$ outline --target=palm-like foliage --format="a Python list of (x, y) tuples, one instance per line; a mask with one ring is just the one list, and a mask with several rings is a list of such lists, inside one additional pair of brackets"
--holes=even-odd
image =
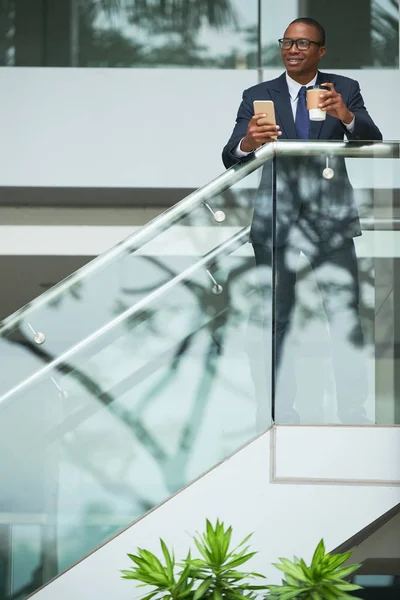
[[(97, 0), (96, 4), (99, 11), (103, 11), (109, 15), (116, 15), (121, 13), (121, 11), (126, 11), (134, 22), (139, 23), (142, 19), (162, 18), (176, 24), (180, 24), (184, 21), (199, 22), (206, 20), (211, 27), (220, 28), (231, 23), (236, 23), (235, 13), (231, 4), (231, 0)], [(89, 0), (80, 0), (83, 6)]]
[(169, 551), (164, 541), (160, 540), (161, 547), (165, 562), (164, 564), (152, 553), (139, 547), (137, 555), (128, 554), (135, 566), (130, 569), (122, 571), (123, 578), (139, 581), (140, 585), (149, 586), (153, 589), (141, 600), (159, 600), (163, 599), (170, 600), (247, 600), (252, 599), (255, 590), (266, 590), (266, 585), (252, 585), (250, 581), (258, 577), (264, 577), (256, 573), (240, 571), (236, 569), (251, 559), (255, 552), (249, 552), (249, 547), (245, 545), (251, 536), (246, 537), (236, 548), (231, 549), (232, 528), (225, 528), (225, 524), (217, 520), (215, 527), (207, 520), (205, 533), (194, 538), (195, 543), (202, 558), (192, 559), (190, 551), (182, 563), (176, 563), (173, 551)]
[(349, 583), (344, 580), (357, 570), (361, 565), (342, 566), (351, 556), (351, 552), (333, 555), (325, 552), (325, 546), (322, 539), (316, 549), (309, 567), (304, 560), (295, 557), (293, 561), (281, 558), (279, 563), (274, 565), (286, 575), (281, 585), (267, 586), (270, 592), (268, 599), (290, 600), (294, 599), (303, 600), (342, 600), (354, 598), (348, 593), (362, 588)]
[(226, 528), (218, 519), (214, 528), (207, 519), (206, 526), (206, 532), (193, 538), (202, 558), (190, 560), (190, 574), (197, 580), (203, 581), (195, 592), (193, 600), (207, 599), (220, 600), (241, 600), (245, 598), (252, 598), (255, 590), (266, 590), (266, 585), (253, 585), (249, 583), (252, 579), (264, 577), (258, 573), (238, 571), (237, 568), (250, 560), (257, 552), (249, 552), (249, 546), (246, 545), (252, 534), (248, 536), (235, 548), (231, 550), (230, 546), (232, 533), (232, 527)]
[(138, 555), (128, 554), (129, 557), (136, 566), (132, 567), (131, 569), (122, 571), (123, 578), (139, 581), (141, 586), (149, 586), (153, 589), (149, 594), (145, 595), (142, 600), (162, 599), (181, 600), (190, 596), (194, 585), (194, 579), (189, 575), (190, 567), (190, 552), (186, 558), (187, 564), (178, 574), (176, 571), (176, 565), (174, 553), (169, 551), (164, 541), (160, 539), (161, 546), (165, 561), (164, 565), (152, 552), (138, 547)]
[(398, 65), (399, 45), (399, 0), (389, 0), (391, 7), (391, 12), (388, 11), (375, 1), (372, 6), (372, 27), (374, 54), (374, 61), (375, 65), (380, 66), (394, 67)]

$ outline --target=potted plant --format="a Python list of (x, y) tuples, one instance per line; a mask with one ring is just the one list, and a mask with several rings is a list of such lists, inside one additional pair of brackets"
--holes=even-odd
[(284, 558), (280, 558), (280, 563), (273, 565), (285, 574), (281, 585), (268, 585), (268, 599), (290, 600), (294, 599), (301, 600), (341, 600), (354, 598), (348, 593), (362, 588), (359, 586), (348, 583), (345, 579), (359, 569), (360, 565), (343, 566), (353, 553), (335, 554), (326, 553), (323, 540), (321, 540), (315, 551), (309, 567), (303, 559), (294, 558), (293, 561)]
[(254, 578), (265, 578), (257, 573), (236, 570), (254, 556), (257, 552), (249, 552), (249, 546), (246, 545), (252, 534), (246, 537), (238, 546), (231, 548), (232, 527), (225, 528), (224, 523), (217, 520), (215, 527), (207, 519), (205, 533), (193, 537), (201, 558), (192, 558), (190, 550), (183, 561), (176, 563), (173, 551), (168, 549), (164, 541), (159, 539), (164, 560), (162, 563), (153, 553), (139, 547), (136, 554), (127, 554), (134, 564), (130, 569), (122, 571), (122, 578), (139, 581), (141, 586), (151, 587), (151, 591), (142, 598), (142, 600), (162, 599), (169, 600), (235, 600), (254, 599), (256, 591), (265, 591), (266, 585), (253, 585)]
[(291, 561), (282, 557), (275, 566), (286, 575), (280, 585), (253, 584), (255, 578), (266, 579), (263, 575), (238, 569), (252, 558), (256, 553), (249, 551), (248, 542), (252, 534), (246, 537), (237, 547), (231, 548), (232, 527), (226, 528), (223, 522), (217, 521), (214, 527), (207, 519), (205, 533), (194, 536), (194, 542), (199, 553), (199, 558), (192, 558), (190, 550), (182, 561), (176, 562), (173, 550), (169, 550), (164, 541), (160, 539), (163, 561), (147, 549), (137, 548), (137, 554), (127, 554), (134, 565), (129, 569), (121, 571), (123, 578), (139, 582), (138, 587), (149, 587), (150, 591), (143, 596), (142, 600), (253, 600), (258, 597), (268, 600), (345, 600), (353, 597), (348, 593), (362, 588), (347, 582), (346, 578), (356, 571), (360, 565), (343, 566), (353, 553), (331, 554), (326, 552), (323, 540), (318, 544), (309, 567), (303, 559), (295, 558)]

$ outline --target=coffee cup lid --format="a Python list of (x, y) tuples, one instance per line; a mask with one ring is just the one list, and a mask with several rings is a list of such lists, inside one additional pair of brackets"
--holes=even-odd
[(324, 89), (326, 90), (327, 89), (323, 86), (319, 84), (318, 84), (311, 86), (307, 87), (307, 91), (309, 90), (320, 89), (324, 90)]

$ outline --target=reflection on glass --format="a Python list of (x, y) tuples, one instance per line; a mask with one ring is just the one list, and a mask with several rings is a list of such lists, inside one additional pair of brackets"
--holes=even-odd
[[(279, 4), (267, 3), (262, 3), (262, 63), (264, 67), (281, 67), (282, 63), (277, 42), (290, 22), (299, 17), (311, 17), (317, 20), (326, 28), (328, 53), (321, 66), (323, 71), (325, 66), (330, 69), (363, 68), (384, 67), (393, 69), (399, 67), (399, 0), (366, 0), (361, 3), (366, 12), (364, 21), (360, 19), (360, 3), (350, 3), (345, 0), (341, 0), (333, 6), (329, 0), (307, 0), (301, 3), (301, 10), (297, 0), (286, 0), (284, 13)], [(352, 28), (348, 35), (339, 30), (336, 22), (331, 26), (331, 13), (332, 9), (338, 14), (344, 9), (351, 17), (351, 23), (357, 21), (357, 29)], [(364, 51), (360, 53), (354, 58), (354, 35), (362, 41)]]
[[(179, 2), (155, 0), (145, 3), (132, 0), (58, 0), (56, 7), (49, 8), (46, 3), (30, 3), (25, 0), (0, 0), (0, 66), (64, 66), (87, 67), (193, 67), (239, 69), (253, 69), (259, 67), (260, 59), (263, 67), (281, 67), (280, 52), (276, 41), (282, 34), (289, 22), (299, 16), (310, 16), (316, 18), (328, 27), (331, 19), (328, 11), (324, 21), (324, 2), (311, 0), (301, 5), (301, 15), (298, 0), (286, 0), (284, 12), (279, 4), (260, 0), (205, 0)], [(340, 64), (330, 64), (328, 55), (329, 68), (365, 68), (378, 67), (397, 68), (399, 63), (399, 0), (371, 0), (366, 6), (368, 16), (356, 32), (361, 36), (366, 49), (357, 59), (359, 65), (352, 62), (351, 48), (352, 40), (341, 40), (340, 54)], [(352, 3), (344, 2), (350, 23), (359, 18), (359, 4), (355, 5), (351, 15)], [(262, 56), (258, 58), (258, 10), (261, 1)], [(318, 6), (318, 14), (314, 14), (314, 6)]]
[(371, 29), (372, 45), (373, 67), (387, 67), (394, 68), (399, 66), (399, 0), (372, 0)]
[[(166, 239), (163, 234), (102, 271), (99, 280), (88, 278), (96, 294), (85, 296), (85, 284), (60, 297), (60, 302), (49, 308), (66, 315), (58, 321), (57, 335), (40, 347), (23, 342), (21, 331), (3, 343), (10, 348), (21, 343), (24, 358), (46, 363), (57, 349), (68, 349), (71, 336), (83, 342), (79, 349), (30, 381), (0, 405), (0, 437), (3, 446), (0, 456), (0, 522), (8, 521), (1, 542), (9, 559), (0, 578), (4, 591), (3, 600), (20, 600), (142, 515), (244, 445), (272, 424), (267, 395), (255, 394), (254, 355), (262, 356), (263, 340), (260, 297), (251, 247), (246, 243), (259, 176), (256, 172), (219, 196), (207, 200), (214, 210), (224, 210), (226, 217), (222, 227), (210, 220), (212, 214), (202, 206), (172, 228), (175, 236)], [(209, 257), (216, 247), (242, 233), (241, 244)], [(76, 330), (65, 312), (69, 300), (76, 304)], [(100, 326), (123, 312), (126, 316), (107, 331)], [(98, 334), (88, 342), (84, 331), (94, 331)], [(22, 363), (13, 357), (15, 375)], [(205, 254), (208, 262), (195, 267)], [(47, 320), (52, 312), (44, 305)], [(145, 297), (140, 310), (133, 309)], [(263, 169), (273, 169), (270, 162)]]
[[(366, 161), (347, 160), (346, 169), (342, 159), (329, 160), (335, 174), (330, 180), (323, 179), (324, 157), (311, 157), (303, 162), (299, 159), (288, 169), (282, 157), (277, 167), (277, 235), (290, 223), (287, 238), (280, 242), (278, 237), (275, 252), (275, 287), (273, 292), (265, 287), (264, 295), (271, 307), (271, 293), (275, 293), (275, 314), (268, 327), (275, 332), (275, 413), (277, 423), (334, 423), (355, 424), (396, 423), (396, 397), (387, 374), (393, 348), (393, 335), (387, 335), (395, 320), (391, 300), (394, 285), (391, 264), (392, 222), (389, 215), (396, 201), (397, 161), (387, 160), (384, 187), (380, 177), (382, 161), (371, 159), (366, 169)], [(257, 263), (271, 269), (270, 257), (263, 257), (260, 247)], [(352, 187), (343, 184), (347, 169)], [(383, 231), (374, 231), (374, 222), (383, 224)], [(302, 167), (308, 173), (308, 180), (300, 174)], [(377, 243), (382, 257), (376, 261)], [(383, 221), (378, 218), (383, 212), (387, 215)]]
[(14, 37), (15, 33), (15, 0), (0, 0), (0, 66), (15, 66), (15, 41)]
[[(210, 211), (202, 204), (188, 215), (143, 244), (130, 243), (128, 239), (124, 248), (116, 246), (107, 260), (97, 259), (89, 266), (90, 272), (74, 282), (70, 281), (65, 290), (57, 293), (57, 287), (17, 312), (10, 327), (0, 328), (0, 354), (3, 366), (3, 374), (0, 380), (0, 395), (7, 393), (25, 379), (91, 335), (163, 285), (182, 270), (194, 264), (197, 260), (231, 235), (230, 229), (215, 221)], [(250, 219), (250, 211), (241, 215), (236, 208), (230, 209), (229, 204), (235, 197), (235, 189), (224, 195), (209, 202), (215, 210), (225, 210), (228, 216), (223, 225), (234, 224), (236, 219)], [(44, 335), (44, 344), (35, 343), (39, 333)]]
[[(253, 68), (257, 44), (256, 36), (258, 0), (247, 0), (246, 4), (238, 0), (204, 0), (175, 2), (171, 0), (153, 0), (147, 3), (127, 0), (58, 0), (56, 9), (50, 8), (45, 4), (31, 6), (24, 0), (1, 0), (0, 5), (0, 64), (7, 66), (30, 66), (131, 67), (184, 66), (214, 68)], [(24, 38), (29, 34), (28, 42)]]

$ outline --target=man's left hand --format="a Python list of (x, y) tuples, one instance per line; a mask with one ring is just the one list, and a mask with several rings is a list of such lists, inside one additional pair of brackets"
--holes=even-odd
[(320, 84), (328, 88), (328, 92), (322, 92), (319, 107), (327, 112), (327, 114), (341, 120), (344, 124), (348, 125), (354, 120), (354, 115), (347, 107), (343, 101), (341, 94), (336, 91), (333, 83), (324, 83)]

